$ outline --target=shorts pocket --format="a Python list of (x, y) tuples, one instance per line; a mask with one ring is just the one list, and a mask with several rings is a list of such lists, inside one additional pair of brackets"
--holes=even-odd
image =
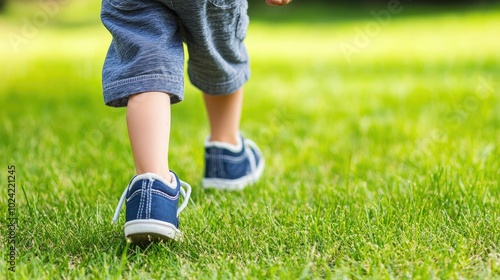
[(236, 37), (240, 39), (241, 40), (245, 39), (249, 25), (248, 6), (248, 5), (247, 1), (243, 1), (245, 2), (241, 5), (241, 11), (240, 9), (239, 17), (236, 29)]

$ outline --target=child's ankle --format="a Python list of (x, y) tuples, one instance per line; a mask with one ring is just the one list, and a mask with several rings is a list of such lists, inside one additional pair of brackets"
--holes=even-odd
[(238, 136), (236, 139), (236, 141), (230, 142), (222, 140), (214, 139), (210, 138), (212, 137), (207, 138), (206, 142), (205, 143), (205, 147), (212, 147), (223, 148), (229, 150), (233, 152), (238, 152), (242, 150), (242, 143), (241, 138), (238, 134)]
[(168, 172), (143, 172), (137, 173), (138, 175), (151, 174), (152, 174), (162, 179), (160, 180), (163, 181), (169, 185), (171, 185), (173, 181), (173, 179), (171, 174), (168, 170)]
[(216, 143), (223, 143), (229, 145), (236, 146), (240, 146), (241, 142), (241, 137), (239, 133), (239, 132), (232, 135), (210, 135), (207, 140), (207, 142)]

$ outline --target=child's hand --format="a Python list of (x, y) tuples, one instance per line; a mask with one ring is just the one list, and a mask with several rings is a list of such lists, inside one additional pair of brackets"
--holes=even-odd
[(281, 6), (289, 4), (289, 3), (293, 1), (291, 0), (266, 0), (266, 3), (271, 6)]

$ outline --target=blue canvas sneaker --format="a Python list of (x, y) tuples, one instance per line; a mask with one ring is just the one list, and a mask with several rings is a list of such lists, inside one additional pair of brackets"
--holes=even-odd
[(253, 141), (239, 136), (240, 141), (236, 146), (225, 143), (217, 142), (209, 142), (207, 138), (205, 145), (205, 172), (202, 181), (203, 188), (211, 188), (231, 190), (241, 190), (246, 186), (254, 183), (259, 179), (263, 172), (264, 168), (264, 160), (261, 152), (257, 146)]
[[(129, 242), (138, 244), (171, 239), (177, 240), (181, 237), (181, 233), (179, 229), (179, 215), (187, 205), (190, 197), (191, 189), (190, 185), (182, 181), (180, 181), (175, 173), (171, 172), (172, 182), (166, 182), (163, 178), (156, 174), (152, 173), (148, 173), (134, 176), (122, 195), (114, 215), (113, 222), (118, 220), (119, 214), (124, 201), (126, 201), (126, 222), (124, 228), (125, 236)], [(183, 196), (183, 203), (178, 208), (179, 197)]]

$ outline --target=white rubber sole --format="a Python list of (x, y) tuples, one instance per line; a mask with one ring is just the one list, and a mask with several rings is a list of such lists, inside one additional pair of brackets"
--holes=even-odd
[(256, 183), (261, 176), (263, 172), (265, 164), (262, 159), (260, 163), (257, 167), (254, 173), (234, 180), (214, 178), (206, 178), (202, 179), (202, 184), (203, 188), (210, 189), (210, 188), (214, 189), (227, 190), (242, 190), (247, 186)]
[(159, 220), (149, 219), (138, 219), (125, 223), (124, 230), (125, 236), (128, 241), (135, 244), (144, 243), (173, 240), (179, 240), (182, 235), (179, 229), (176, 228), (173, 224), (165, 222)]

